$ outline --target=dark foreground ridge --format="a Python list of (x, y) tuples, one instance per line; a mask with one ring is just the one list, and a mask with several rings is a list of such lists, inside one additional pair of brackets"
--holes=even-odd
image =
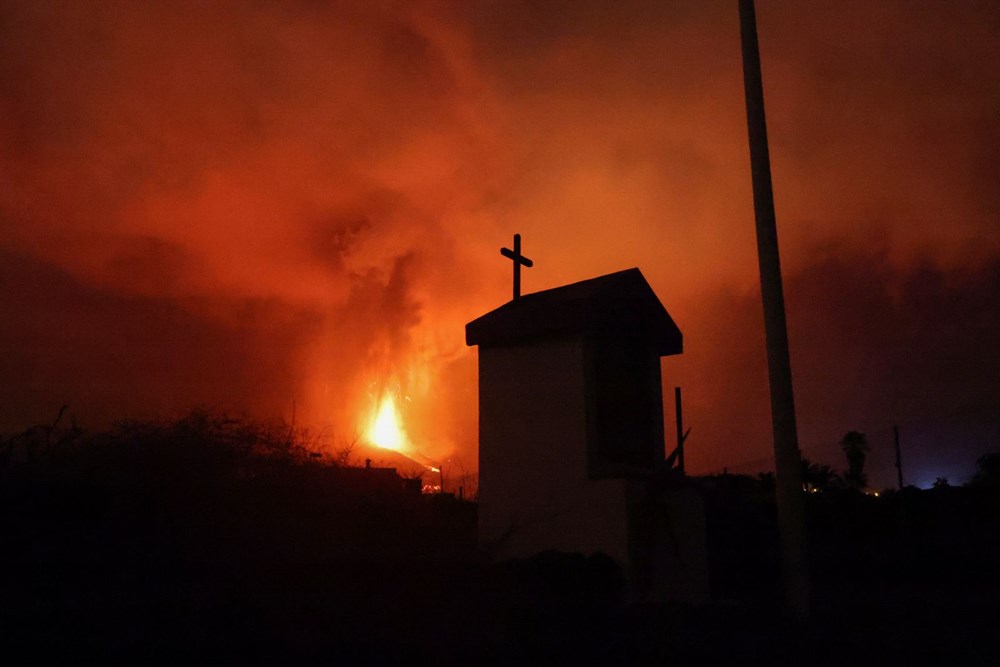
[(605, 556), (549, 553), (523, 561), (488, 563), (475, 548), (475, 504), (446, 495), (420, 495), (405, 483), (396, 486), (316, 457), (293, 429), (196, 413), (171, 424), (121, 424), (107, 433), (87, 434), (75, 429), (38, 428), (4, 441), (0, 451), (0, 534), (3, 570), (0, 653), (5, 662), (188, 661), (379, 664), (517, 664), (574, 661), (586, 664), (856, 664), (882, 659), (911, 664), (991, 664), (997, 618), (1000, 497), (994, 480), (962, 488), (912, 489), (876, 498), (838, 489), (808, 495), (814, 618), (804, 626), (785, 620), (777, 608), (777, 569), (773, 493), (766, 478), (723, 476), (700, 480), (706, 495), (714, 603), (699, 606), (630, 604), (619, 567)]

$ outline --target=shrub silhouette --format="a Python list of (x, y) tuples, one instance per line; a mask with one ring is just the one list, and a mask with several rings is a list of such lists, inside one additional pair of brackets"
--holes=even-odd
[[(8, 637), (59, 655), (108, 660), (150, 656), (151, 645), (189, 653), (171, 656), (178, 659), (237, 648), (257, 662), (304, 632), (307, 642), (347, 642), (399, 631), (383, 645), (387, 651), (411, 640), (391, 608), (413, 609), (446, 564), (461, 560), (474, 565), (474, 505), (423, 497), (402, 479), (393, 487), (389, 471), (369, 471), (337, 465), (331, 456), (314, 457), (318, 443), (305, 432), (280, 424), (197, 411), (170, 422), (121, 421), (105, 432), (87, 433), (75, 428), (30, 429), (2, 442), (11, 455), (0, 469), (0, 529), (5, 545), (0, 561), (11, 578), (0, 620)], [(386, 607), (384, 628), (365, 629), (362, 625), (380, 616), (371, 607)], [(58, 628), (56, 642), (46, 639)]]
[(1000, 487), (1000, 452), (993, 452), (981, 456), (977, 461), (977, 470), (971, 482), (973, 486), (989, 487), (996, 488)]

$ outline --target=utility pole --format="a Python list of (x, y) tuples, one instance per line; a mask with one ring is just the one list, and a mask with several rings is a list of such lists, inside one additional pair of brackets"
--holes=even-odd
[(898, 486), (899, 490), (902, 490), (904, 486), (902, 469), (901, 464), (900, 444), (898, 427), (894, 425), (893, 429), (895, 456), (895, 466), (897, 470)]
[(681, 397), (681, 387), (675, 387), (675, 404), (676, 426), (677, 454), (677, 466), (681, 475), (685, 476), (684, 447), (684, 442), (686, 435), (683, 430), (682, 404)]
[(783, 292), (765, 117), (759, 49), (753, 0), (739, 0), (739, 6), (744, 82), (751, 164), (759, 268), (764, 315), (776, 474), (776, 494), (786, 606), (792, 614), (803, 619), (808, 615), (809, 593), (804, 551), (804, 506), (801, 487), (801, 459), (798, 444)]

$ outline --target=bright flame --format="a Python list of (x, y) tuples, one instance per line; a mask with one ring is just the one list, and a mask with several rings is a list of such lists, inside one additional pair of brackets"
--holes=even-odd
[(387, 392), (382, 400), (375, 417), (367, 434), (368, 438), (372, 443), (381, 448), (400, 451), (406, 443), (406, 435), (401, 423), (393, 395)]

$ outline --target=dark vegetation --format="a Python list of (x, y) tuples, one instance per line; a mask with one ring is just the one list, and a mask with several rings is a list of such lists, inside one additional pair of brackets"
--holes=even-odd
[(363, 664), (520, 664), (572, 660), (590, 664), (866, 663), (879, 658), (904, 663), (989, 664), (994, 640), (984, 632), (998, 618), (996, 565), (1000, 551), (1000, 456), (985, 457), (971, 485), (865, 496), (822, 467), (805, 467), (817, 490), (807, 496), (815, 616), (804, 626), (783, 618), (779, 610), (773, 478), (726, 475), (698, 480), (706, 501), (714, 602), (699, 606), (628, 603), (620, 569), (607, 557), (549, 553), (526, 561), (490, 564), (475, 549), (475, 504), (446, 496), (421, 495), (407, 481), (337, 464), (337, 456), (317, 456), (308, 435), (282, 424), (271, 425), (196, 412), (174, 423), (120, 423), (106, 433), (87, 433), (61, 420), (0, 441), (1, 650), (26, 662), (309, 662)]
[(848, 469), (843, 478), (852, 486), (859, 489), (867, 486), (867, 476), (864, 472), (864, 465), (869, 449), (866, 434), (856, 431), (849, 431), (840, 441), (841, 447), (848, 461)]
[(307, 440), (289, 427), (195, 413), (172, 424), (121, 423), (108, 433), (86, 434), (77, 429), (36, 428), (5, 443), (6, 462), (0, 473), (0, 531), (4, 544), (3, 637), (21, 650), (77, 660), (222, 658), (233, 660), (325, 655), (329, 652), (413, 656), (446, 639), (445, 622), (452, 610), (434, 608), (443, 598), (463, 600), (447, 587), (461, 583), (474, 533), (474, 506), (446, 497), (425, 497), (404, 483), (388, 489), (381, 478), (312, 457)]
[[(822, 664), (865, 664), (880, 659), (892, 664), (995, 664), (997, 657), (996, 622), (1000, 615), (1000, 457), (994, 453), (980, 458), (976, 477), (966, 486), (937, 485), (926, 491), (915, 487), (864, 494), (856, 489), (857, 480), (805, 462), (807, 549), (812, 591), (812, 615), (801, 649), (810, 662)], [(765, 474), (756, 477), (725, 475), (700, 480), (705, 492), (714, 598), (740, 600), (753, 605), (777, 605), (780, 579), (773, 475)]]

